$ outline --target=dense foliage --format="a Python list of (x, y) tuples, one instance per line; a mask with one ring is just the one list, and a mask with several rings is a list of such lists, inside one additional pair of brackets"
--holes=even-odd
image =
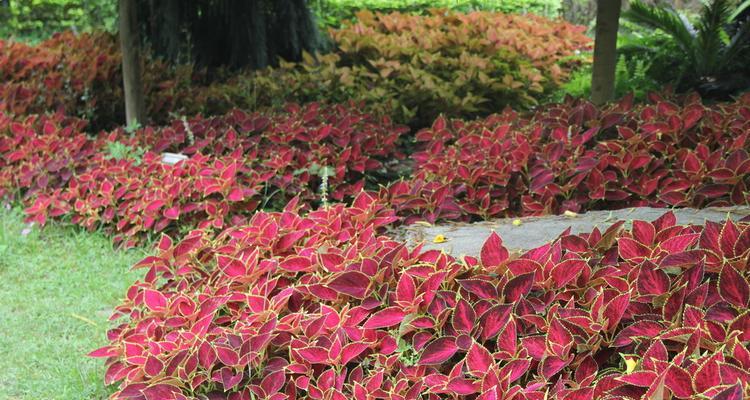
[(348, 20), (356, 19), (356, 12), (364, 9), (376, 12), (388, 13), (393, 12), (422, 14), (433, 8), (441, 8), (464, 12), (477, 11), (497, 11), (505, 13), (526, 14), (530, 13), (551, 18), (557, 17), (561, 8), (561, 0), (363, 0), (313, 0), (310, 4), (318, 17), (321, 24), (334, 27), (339, 27)]
[[(307, 203), (319, 204), (327, 200), (340, 201), (355, 195), (365, 187), (365, 177), (372, 178), (387, 170), (383, 162), (401, 158), (395, 143), (407, 128), (392, 125), (389, 120), (372, 118), (349, 107), (338, 106), (324, 107), (311, 104), (304, 107), (290, 105), (284, 112), (252, 114), (235, 111), (221, 117), (180, 120), (160, 129), (146, 128), (131, 135), (121, 130), (91, 138), (80, 132), (83, 122), (65, 120), (60, 117), (30, 117), (18, 120), (7, 117), (0, 120), (0, 197), (16, 194), (31, 206), (26, 210), (30, 220), (43, 224), (51, 217), (67, 217), (72, 222), (90, 229), (105, 227), (129, 248), (148, 233), (199, 227), (223, 228), (229, 224), (242, 223), (259, 208), (278, 208), (297, 195)], [(178, 151), (191, 156), (173, 166), (163, 163), (159, 154), (165, 150)], [(111, 152), (113, 142), (133, 150), (118, 156)], [(140, 156), (138, 148), (149, 150)]]
[(748, 203), (747, 190), (750, 168), (748, 159), (750, 127), (750, 95), (746, 95), (731, 103), (704, 105), (697, 95), (664, 98), (653, 94), (651, 104), (634, 104), (631, 97), (600, 109), (585, 101), (571, 99), (560, 105), (548, 105), (528, 119), (511, 110), (476, 121), (437, 119), (431, 128), (417, 132), (417, 139), (424, 143), (423, 150), (411, 156), (415, 163), (413, 177), (393, 184), (381, 193), (408, 221), (423, 218), (431, 222), (440, 219), (461, 219), (543, 214), (636, 206), (656, 206), (701, 207)]
[(144, 279), (134, 284), (112, 318), (125, 317), (108, 335), (111, 344), (90, 353), (107, 359), (107, 383), (121, 383), (115, 399), (187, 399), (202, 395), (212, 399), (292, 398), (333, 399), (384, 397), (417, 398), (540, 399), (637, 399), (672, 395), (679, 399), (701, 396), (738, 400), (744, 397), (750, 377), (749, 287), (746, 268), (750, 251), (750, 223), (733, 223), (679, 226), (670, 212), (653, 222), (633, 221), (631, 229), (619, 222), (603, 233), (598, 230), (586, 235), (564, 235), (551, 243), (519, 255), (511, 255), (494, 233), (483, 246), (480, 258), (457, 260), (439, 251), (408, 250), (403, 244), (376, 234), (378, 229), (396, 218), (364, 193), (349, 208), (339, 205), (299, 217), (292, 202), (283, 212), (255, 214), (247, 225), (233, 227), (215, 236), (198, 229), (176, 244), (165, 236), (158, 245), (159, 252), (136, 265), (147, 270)]
[(743, 18), (742, 8), (748, 6), (750, 2), (744, 1), (744, 6), (729, 0), (712, 0), (704, 5), (696, 22), (691, 23), (689, 18), (668, 6), (650, 6), (640, 1), (634, 1), (625, 15), (627, 19), (637, 24), (666, 33), (653, 42), (649, 37), (643, 41), (637, 41), (624, 51), (640, 54), (653, 60), (648, 73), (662, 83), (673, 83), (680, 91), (696, 90), (704, 96), (716, 98), (723, 98), (750, 89), (750, 78), (747, 73), (750, 56), (750, 21)]
[(6, 38), (10, 37), (34, 42), (46, 39), (55, 33), (70, 30), (78, 32), (90, 32), (96, 30), (114, 31), (117, 19), (117, 2), (108, 0), (7, 0), (0, 3), (0, 38)]
[[(412, 248), (383, 234), (394, 225), (419, 221), (470, 220), (640, 206), (668, 207), (746, 205), (750, 202), (750, 93), (725, 103), (704, 103), (697, 94), (650, 93), (652, 60), (625, 54), (618, 67), (622, 88), (638, 84), (647, 102), (635, 103), (633, 95), (602, 107), (569, 96), (554, 104), (538, 106), (587, 62), (588, 40), (581, 27), (543, 17), (492, 12), (505, 6), (524, 12), (558, 6), (556, 0), (487, 2), (485, 11), (454, 12), (478, 7), (475, 1), (440, 1), (447, 9), (424, 11), (422, 3), (388, 0), (369, 0), (391, 13), (353, 12), (348, 0), (326, 0), (317, 6), (332, 9), (332, 51), (255, 72), (199, 69), (194, 63), (176, 66), (146, 53), (143, 78), (151, 120), (144, 126), (110, 129), (124, 119), (119, 50), (113, 35), (61, 33), (35, 46), (0, 40), (0, 198), (23, 202), (28, 221), (42, 225), (55, 218), (108, 233), (124, 248), (155, 240), (155, 253), (135, 266), (146, 270), (115, 310), (107, 345), (89, 354), (106, 359), (105, 383), (118, 385), (113, 399), (418, 399), (563, 399), (712, 398), (738, 400), (750, 394), (750, 276), (750, 222), (729, 222), (679, 226), (671, 212), (654, 221), (617, 222), (607, 230), (575, 235), (565, 231), (557, 240), (522, 254), (511, 254), (495, 233), (486, 240), (479, 256), (455, 258), (443, 252)], [(166, 39), (151, 49), (178, 58), (185, 49), (166, 45), (177, 31), (201, 45), (238, 58), (235, 68), (260, 55), (223, 52), (239, 30), (247, 38), (282, 35), (259, 21), (237, 25), (246, 15), (309, 19), (289, 11), (304, 1), (249, 2), (221, 26), (229, 1), (139, 3), (154, 13), (147, 24)], [(709, 7), (687, 61), (729, 67), (697, 55), (701, 51), (727, 61), (730, 34), (747, 35), (747, 26), (708, 25), (705, 21), (727, 21), (727, 12), (712, 13)], [(159, 21), (163, 9), (180, 5), (183, 21)], [(212, 24), (212, 34), (196, 38), (201, 23)], [(181, 153), (182, 161), (165, 163), (164, 152)]]
[(549, 90), (560, 84), (581, 61), (575, 55), (591, 43), (580, 27), (531, 15), (524, 16), (485, 12), (464, 14), (435, 11), (431, 15), (378, 14), (362, 11), (356, 24), (330, 31), (339, 51), (314, 58), (310, 57), (302, 64), (282, 64), (281, 68), (260, 73), (252, 83), (254, 90), (248, 90), (258, 104), (267, 104), (279, 98), (296, 98), (301, 101), (347, 101), (351, 99), (365, 101), (372, 109), (414, 126), (427, 126), (440, 113), (458, 117), (484, 115), (507, 106), (523, 108), (536, 104)]
[[(281, 62), (281, 68), (228, 75), (213, 71), (209, 80), (206, 72), (189, 65), (173, 67), (151, 57), (144, 61), (144, 87), (151, 121), (158, 123), (167, 123), (171, 114), (194, 115), (201, 112), (211, 115), (224, 114), (233, 108), (252, 109), (283, 106), (288, 101), (343, 103), (353, 100), (364, 103), (369, 111), (420, 127), (429, 125), (439, 112), (458, 117), (488, 114), (505, 106), (526, 107), (534, 104), (566, 77), (581, 62), (570, 59), (578, 50), (585, 49), (590, 42), (579, 27), (534, 16), (521, 17), (496, 13), (445, 14), (437, 13), (427, 16), (363, 14), (356, 25), (331, 31), (338, 51), (315, 57), (309, 56), (301, 63)], [(104, 33), (76, 35), (67, 31), (35, 46), (9, 41), (0, 41), (0, 111), (23, 114), (57, 111), (91, 120), (94, 128), (108, 128), (124, 120), (119, 48), (114, 37)]]

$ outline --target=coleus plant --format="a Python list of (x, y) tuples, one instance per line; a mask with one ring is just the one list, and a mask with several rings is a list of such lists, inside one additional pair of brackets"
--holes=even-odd
[(381, 196), (409, 220), (463, 219), (556, 213), (637, 206), (705, 207), (748, 204), (747, 187), (750, 177), (750, 142), (750, 94), (729, 103), (704, 105), (696, 95), (677, 97), (652, 94), (648, 104), (634, 105), (631, 96), (600, 109), (585, 101), (568, 99), (564, 104), (547, 106), (528, 119), (511, 110), (476, 121), (437, 119), (432, 127), (417, 133), (417, 140), (423, 142), (422, 150), (412, 155), (416, 173), (411, 179), (396, 183), (381, 192)]
[(442, 252), (407, 248), (403, 243), (377, 234), (397, 217), (374, 197), (363, 193), (348, 207), (338, 205), (301, 215), (295, 200), (279, 213), (258, 212), (245, 224), (214, 234), (198, 229), (177, 243), (164, 235), (155, 254), (135, 265), (146, 270), (144, 278), (133, 285), (112, 318), (121, 322), (108, 333), (109, 345), (93, 351), (90, 356), (106, 358), (106, 383), (119, 383), (114, 399), (253, 399), (366, 399), (375, 398), (570, 399), (710, 398), (741, 399), (750, 393), (749, 313), (750, 291), (746, 268), (750, 251), (750, 223), (731, 222), (681, 226), (670, 212), (654, 221), (618, 222), (606, 230), (577, 235), (563, 232), (557, 240), (522, 254), (511, 254), (494, 233), (486, 241), (479, 256), (456, 259)]
[[(364, 188), (366, 179), (387, 171), (384, 161), (402, 158), (396, 142), (408, 128), (392, 124), (388, 118), (376, 118), (357, 110), (351, 105), (320, 105), (313, 103), (304, 106), (289, 105), (282, 110), (248, 114), (237, 110), (220, 117), (173, 121), (172, 125), (160, 128), (147, 127), (130, 134), (121, 129), (91, 137), (79, 131), (85, 124), (79, 120), (69, 120), (60, 115), (22, 118), (5, 117), (0, 120), (0, 167), (0, 197), (15, 196), (26, 201), (28, 220), (43, 224), (51, 217), (67, 217), (72, 222), (90, 229), (104, 227), (116, 235), (115, 240), (129, 247), (151, 233), (209, 227), (222, 230), (228, 224), (240, 224), (258, 208), (278, 208), (297, 195), (307, 204), (319, 204), (323, 196), (337, 201), (350, 199)], [(113, 158), (107, 148), (112, 143), (147, 150), (141, 160)], [(164, 151), (183, 152), (191, 158), (174, 166), (162, 164), (158, 154)]]

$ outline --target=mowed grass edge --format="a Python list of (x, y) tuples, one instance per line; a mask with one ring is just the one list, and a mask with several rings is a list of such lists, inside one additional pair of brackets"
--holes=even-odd
[(0, 399), (105, 399), (113, 391), (103, 385), (104, 361), (85, 357), (89, 351), (106, 344), (106, 330), (112, 325), (108, 321), (111, 311), (125, 294), (127, 289), (143, 272), (131, 271), (129, 267), (146, 255), (144, 250), (119, 251), (114, 249), (110, 239), (100, 233), (90, 233), (74, 227), (52, 225), (42, 229), (26, 226), (21, 211), (2, 208), (0, 212)]

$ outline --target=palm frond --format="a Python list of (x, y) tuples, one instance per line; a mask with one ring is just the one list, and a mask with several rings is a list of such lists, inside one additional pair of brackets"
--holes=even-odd
[(737, 63), (740, 63), (750, 61), (750, 20), (741, 24), (738, 29), (734, 34), (724, 50), (723, 63), (722, 69), (729, 69)]
[(639, 0), (635, 0), (630, 5), (630, 9), (624, 13), (624, 17), (628, 20), (637, 24), (661, 30), (673, 37), (679, 47), (689, 54), (693, 54), (696, 35), (696, 31), (692, 24), (686, 18), (670, 7), (656, 7), (648, 5)]
[(731, 0), (714, 0), (703, 6), (700, 20), (697, 27), (696, 50), (697, 72), (701, 75), (706, 75), (718, 70), (723, 63), (722, 56), (723, 51), (729, 41), (723, 27), (728, 21), (731, 14)]
[(731, 22), (735, 21), (744, 10), (750, 7), (750, 0), (745, 0), (737, 6), (733, 13), (729, 16), (729, 21)]

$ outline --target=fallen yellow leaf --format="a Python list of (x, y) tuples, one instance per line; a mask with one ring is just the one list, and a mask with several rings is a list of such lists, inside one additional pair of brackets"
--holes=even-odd
[(516, 219), (512, 221), (512, 224), (515, 226), (519, 226), (523, 223), (522, 222), (520, 219)]
[(444, 235), (440, 234), (439, 234), (435, 236), (433, 240), (433, 243), (443, 243), (447, 241), (447, 239)]
[(579, 215), (573, 211), (567, 210), (564, 212), (564, 216), (569, 217), (576, 217)]
[(624, 360), (626, 365), (625, 373), (628, 374), (633, 373), (637, 365), (637, 361), (638, 360), (633, 357), (623, 357)]

